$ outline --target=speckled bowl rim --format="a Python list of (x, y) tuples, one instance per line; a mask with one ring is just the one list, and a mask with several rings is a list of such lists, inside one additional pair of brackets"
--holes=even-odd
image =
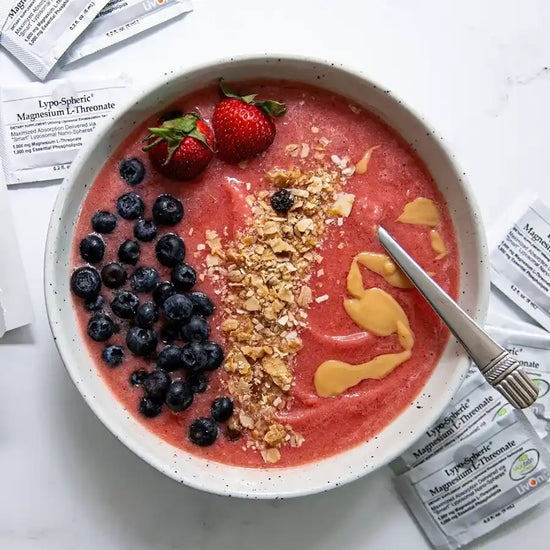
[[(372, 444), (372, 440), (321, 461), (291, 468), (259, 469), (240, 468), (201, 459), (174, 447), (163, 441), (128, 415), (128, 422), (134, 422), (135, 426), (123, 421), (114, 420), (114, 406), (102, 407), (87, 390), (87, 383), (80, 373), (80, 362), (71, 349), (71, 328), (62, 319), (63, 302), (70, 301), (68, 286), (62, 278), (56, 287), (56, 269), (65, 269), (68, 282), (69, 267), (60, 268), (58, 244), (63, 240), (63, 217), (67, 208), (67, 198), (72, 186), (77, 184), (81, 170), (98, 145), (111, 133), (118, 122), (144, 100), (155, 93), (162, 97), (164, 87), (172, 81), (189, 80), (204, 71), (216, 70), (218, 74), (231, 73), (235, 67), (245, 70), (247, 65), (278, 67), (300, 65), (317, 72), (316, 81), (304, 80), (322, 86), (326, 72), (340, 74), (345, 79), (357, 79), (370, 88), (370, 94), (386, 94), (397, 110), (412, 118), (426, 134), (426, 147), (434, 147), (437, 153), (448, 163), (468, 207), (471, 218), (471, 237), (475, 243), (477, 272), (475, 276), (474, 305), (469, 311), (480, 323), (484, 322), (488, 303), (489, 277), (485, 234), (478, 207), (470, 187), (452, 154), (422, 115), (418, 114), (395, 93), (385, 88), (363, 73), (340, 64), (311, 57), (272, 54), (274, 55), (247, 55), (213, 60), (166, 74), (163, 80), (135, 93), (131, 99), (105, 122), (78, 154), (59, 190), (50, 221), (45, 252), (45, 271), (44, 278), (47, 315), (55, 342), (70, 377), (90, 407), (106, 427), (134, 453), (164, 474), (191, 487), (222, 495), (250, 498), (284, 498), (302, 496), (326, 491), (353, 481), (386, 464), (404, 452), (440, 415), (460, 385), (468, 368), (469, 360), (452, 339), (447, 346), (453, 346), (456, 357), (453, 370), (444, 381), (445, 387), (439, 399), (424, 393), (374, 439), (392, 430), (393, 425), (406, 414), (411, 416), (414, 405), (422, 404), (428, 410), (422, 413), (422, 422), (417, 421), (410, 433), (400, 433), (391, 450), (375, 460), (370, 461), (357, 452)], [(160, 459), (149, 447), (150, 438), (154, 438), (159, 447), (168, 446), (184, 467), (179, 470), (167, 460)], [(352, 454), (347, 471), (339, 471), (339, 463)], [(251, 79), (263, 75), (251, 73), (247, 78)], [(318, 480), (314, 477), (320, 470), (323, 474)], [(112, 402), (122, 407), (113, 395)], [(408, 142), (417, 151), (416, 142)], [(361, 463), (353, 465), (357, 455)], [(326, 86), (338, 93), (337, 87)], [(384, 119), (385, 113), (376, 113)]]

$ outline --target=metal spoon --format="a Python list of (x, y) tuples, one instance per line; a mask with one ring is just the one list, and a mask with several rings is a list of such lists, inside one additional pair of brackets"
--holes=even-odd
[(502, 347), (496, 342), (464, 311), (448, 296), (383, 227), (379, 227), (378, 232), (379, 241), (396, 263), (408, 277), (465, 349), (490, 385), (497, 389), (515, 408), (526, 408), (533, 404), (538, 396), (538, 389), (523, 370), (518, 362)]

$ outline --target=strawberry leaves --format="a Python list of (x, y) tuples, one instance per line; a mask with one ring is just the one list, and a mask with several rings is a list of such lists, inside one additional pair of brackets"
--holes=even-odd
[(214, 152), (207, 138), (197, 127), (197, 121), (201, 119), (197, 113), (191, 113), (185, 116), (164, 121), (160, 127), (149, 128), (150, 133), (143, 141), (149, 143), (143, 147), (143, 151), (149, 151), (156, 146), (163, 142), (167, 142), (168, 151), (168, 155), (165, 161), (165, 165), (169, 163), (174, 153), (183, 141), (188, 137), (194, 138), (207, 146), (210, 151)]
[(282, 103), (272, 100), (264, 100), (266, 101), (256, 102), (255, 105), (261, 109), (269, 115), (273, 117), (280, 117), (286, 113), (286, 104)]
[(280, 117), (286, 113), (286, 104), (271, 100), (267, 100), (258, 102), (254, 101), (258, 94), (253, 94), (242, 96), (235, 93), (222, 81), (220, 81), (220, 89), (225, 97), (234, 99), (238, 99), (249, 105), (254, 105), (270, 116), (275, 117)]

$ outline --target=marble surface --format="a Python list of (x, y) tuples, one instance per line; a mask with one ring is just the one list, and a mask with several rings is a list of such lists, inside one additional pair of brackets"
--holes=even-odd
[[(89, 410), (66, 375), (50, 335), (43, 301), (42, 258), (49, 214), (58, 188), (54, 184), (28, 184), (9, 191), (36, 316), (35, 324), (8, 334), (0, 342), (0, 548), (6, 550), (63, 549), (102, 550), (237, 549), (327, 549), (429, 548), (393, 489), (387, 468), (329, 494), (281, 502), (248, 502), (212, 496), (178, 485), (142, 462), (112, 437)], [(429, 119), (451, 146), (474, 187), (487, 225), (529, 187), (548, 199), (550, 99), (550, 2), (541, 1), (469, 0), (457, 2), (390, 0), (370, 1), (280, 0), (274, 3), (237, 4), (223, 0), (197, 0), (195, 12), (139, 39), (51, 75), (55, 77), (113, 74), (122, 70), (143, 83), (170, 69), (229, 54), (275, 52), (315, 54), (365, 71), (397, 92)], [(479, 548), (545, 547), (550, 533), (550, 503), (545, 504), (478, 543)], [(2, 51), (0, 55), (0, 85), (30, 82), (33, 77)]]

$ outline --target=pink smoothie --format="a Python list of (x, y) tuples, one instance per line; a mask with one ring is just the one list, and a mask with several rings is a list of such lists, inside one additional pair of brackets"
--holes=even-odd
[[(353, 211), (342, 227), (330, 225), (320, 252), (324, 258), (312, 274), (313, 297), (328, 294), (328, 301), (311, 304), (307, 327), (302, 331), (303, 349), (296, 355), (294, 404), (283, 420), (306, 438), (301, 448), (284, 448), (276, 467), (291, 466), (320, 459), (349, 449), (376, 435), (416, 399), (437, 363), (448, 340), (448, 332), (416, 291), (393, 288), (380, 276), (363, 269), (364, 288), (379, 287), (391, 294), (405, 310), (416, 340), (411, 358), (382, 380), (366, 380), (335, 398), (318, 398), (313, 383), (314, 370), (325, 360), (335, 358), (352, 363), (364, 362), (379, 354), (402, 351), (396, 336), (380, 337), (364, 333), (345, 312), (342, 301), (347, 295), (345, 280), (353, 257), (360, 252), (382, 252), (372, 227), (382, 223), (409, 250), (426, 270), (434, 272), (434, 279), (453, 296), (457, 295), (459, 258), (453, 228), (446, 204), (422, 162), (395, 132), (370, 113), (351, 109), (347, 99), (323, 90), (291, 82), (260, 82), (240, 86), (243, 91), (257, 91), (260, 99), (271, 98), (287, 103), (287, 114), (276, 122), (277, 136), (266, 154), (250, 161), (243, 167), (229, 165), (215, 158), (203, 174), (190, 184), (170, 181), (154, 171), (141, 147), (148, 126), (156, 125), (156, 116), (138, 125), (106, 163), (88, 192), (78, 221), (73, 248), (73, 266), (83, 265), (77, 249), (81, 239), (92, 231), (90, 218), (98, 209), (116, 213), (115, 200), (130, 189), (141, 195), (146, 204), (146, 217), (150, 218), (153, 199), (165, 192), (181, 198), (186, 216), (176, 227), (160, 228), (158, 236), (174, 231), (186, 240), (187, 262), (199, 269), (205, 254), (196, 247), (205, 241), (205, 230), (216, 230), (226, 243), (243, 227), (249, 211), (244, 200), (248, 194), (270, 187), (263, 175), (273, 167), (312, 166), (312, 155), (303, 160), (289, 157), (284, 147), (292, 143), (313, 145), (321, 136), (329, 139), (328, 155), (349, 156), (355, 164), (371, 146), (380, 146), (373, 154), (366, 174), (351, 176), (345, 190), (356, 195)], [(126, 360), (119, 368), (109, 368), (100, 357), (105, 344), (91, 341), (85, 331), (90, 314), (78, 299), (73, 302), (83, 337), (101, 376), (123, 406), (160, 438), (193, 454), (224, 463), (255, 467), (265, 466), (260, 453), (244, 449), (243, 440), (231, 442), (222, 434), (212, 447), (200, 448), (187, 440), (188, 425), (198, 416), (208, 416), (212, 400), (227, 393), (223, 368), (211, 373), (208, 391), (197, 396), (189, 409), (176, 415), (166, 408), (155, 419), (143, 419), (136, 410), (143, 391), (128, 384), (130, 374), (137, 369), (153, 370), (154, 362), (126, 353)], [(443, 220), (438, 228), (449, 254), (438, 261), (431, 247), (429, 227), (395, 222), (406, 204), (419, 196), (434, 200)], [(208, 122), (220, 94), (214, 85), (183, 98), (172, 106), (186, 112), (198, 110)], [(118, 176), (119, 161), (132, 156), (142, 159), (148, 172), (142, 183), (132, 189)], [(116, 232), (104, 236), (107, 247), (103, 263), (117, 260), (118, 245), (125, 239), (133, 239), (133, 223), (119, 218)], [(141, 265), (157, 267), (163, 281), (170, 279), (170, 270), (157, 263), (153, 243), (141, 243)], [(223, 317), (219, 306), (211, 322), (212, 338), (223, 346), (223, 336), (219, 328)], [(213, 284), (207, 279), (195, 285), (220, 305)], [(121, 331), (108, 342), (124, 346), (125, 323), (120, 323)], [(102, 294), (108, 303), (113, 293), (103, 286)], [(140, 294), (141, 302), (151, 298)]]

